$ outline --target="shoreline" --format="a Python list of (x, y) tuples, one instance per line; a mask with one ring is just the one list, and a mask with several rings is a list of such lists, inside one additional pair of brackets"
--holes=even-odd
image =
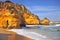
[(39, 34), (35, 32), (30, 32), (23, 29), (11, 29), (13, 30), (8, 30), (11, 31), (18, 33), (17, 34), (30, 38), (36, 40), (47, 40), (47, 37), (42, 35), (43, 34)]

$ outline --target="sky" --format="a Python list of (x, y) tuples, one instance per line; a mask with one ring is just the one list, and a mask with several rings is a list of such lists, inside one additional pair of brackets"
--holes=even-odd
[(25, 7), (28, 9), (34, 14), (39, 16), (40, 20), (44, 19), (46, 16), (49, 20), (53, 21), (57, 21), (60, 22), (60, 0), (9, 0), (11, 1), (18, 4), (22, 4), (26, 6)]

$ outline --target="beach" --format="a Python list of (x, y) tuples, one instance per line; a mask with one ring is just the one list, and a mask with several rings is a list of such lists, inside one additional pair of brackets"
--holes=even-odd
[[(34, 27), (27, 27), (20, 29), (15, 29), (9, 30), (15, 32), (20, 35), (24, 35), (35, 40), (60, 40), (60, 31), (56, 31), (60, 29), (59, 25), (58, 27), (54, 25), (46, 26), (46, 27), (39, 25), (38, 25)], [(51, 26), (53, 27), (50, 27)]]

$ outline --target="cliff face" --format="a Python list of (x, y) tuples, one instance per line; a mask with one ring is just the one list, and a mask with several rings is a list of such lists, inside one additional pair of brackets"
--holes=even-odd
[(10, 11), (4, 8), (0, 10), (0, 28), (5, 28), (3, 29), (8, 28), (6, 29), (15, 28), (19, 28), (17, 27), (21, 25), (17, 25), (21, 23), (20, 18), (20, 16), (13, 14), (10, 13)]
[(40, 21), (37, 15), (32, 14), (25, 6), (20, 4), (21, 5), (13, 3), (9, 1), (4, 1), (6, 2), (0, 2), (0, 27), (9, 28), (17, 28), (21, 25), (29, 25), (27, 24), (32, 25), (30, 24), (34, 25), (35, 23), (35, 25), (39, 24), (39, 20)]
[(38, 16), (37, 16), (33, 14), (26, 13), (26, 15), (24, 12), (24, 16), (23, 16), (25, 20), (25, 23), (28, 25), (38, 25), (39, 24), (39, 20)]
[(24, 5), (21, 5), (22, 8), (24, 12), (22, 13), (24, 14), (22, 14), (26, 25), (38, 25), (40, 20), (37, 15), (32, 14)]

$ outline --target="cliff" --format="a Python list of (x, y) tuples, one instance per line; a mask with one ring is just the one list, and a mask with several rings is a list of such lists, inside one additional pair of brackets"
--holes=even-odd
[(40, 20), (37, 15), (32, 14), (24, 5), (20, 4), (20, 5), (12, 2), (10, 1), (6, 1), (4, 2), (0, 1), (0, 28), (3, 28), (1, 27), (6, 28), (19, 28), (19, 26), (32, 25), (30, 24), (34, 25), (38, 25)]
[(39, 21), (40, 21), (38, 17), (39, 16), (37, 16), (33, 14), (26, 13), (26, 15), (24, 12), (24, 16), (23, 16), (25, 20), (25, 24), (30, 25), (39, 25)]

